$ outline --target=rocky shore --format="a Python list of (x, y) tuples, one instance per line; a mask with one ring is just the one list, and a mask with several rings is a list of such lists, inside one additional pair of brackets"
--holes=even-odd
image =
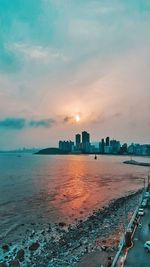
[(0, 249), (0, 267), (57, 267), (61, 266), (63, 267), (82, 266), (82, 260), (87, 256), (98, 251), (99, 255), (105, 267), (106, 257), (112, 256), (116, 253), (119, 241), (124, 231), (125, 224), (127, 225), (135, 208), (139, 204), (139, 200), (141, 195), (141, 191), (137, 192), (132, 192), (128, 195), (113, 201), (101, 209), (93, 211), (93, 213), (88, 218), (77, 221), (73, 225), (68, 225), (63, 221), (56, 224), (51, 224), (43, 225), (43, 230), (34, 230), (28, 229), (22, 241), (18, 243), (2, 243)]

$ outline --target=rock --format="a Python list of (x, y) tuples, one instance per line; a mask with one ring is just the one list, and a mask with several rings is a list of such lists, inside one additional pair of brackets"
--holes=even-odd
[(66, 226), (66, 223), (65, 222), (61, 222), (60, 221), (59, 226), (62, 227)]
[(103, 245), (101, 247), (102, 251), (106, 251), (106, 249), (107, 247)]
[(67, 244), (67, 241), (65, 239), (61, 238), (59, 241), (60, 246), (63, 246)]
[(20, 259), (18, 260), (22, 261), (24, 260), (24, 255), (25, 253), (23, 249), (21, 249), (17, 252), (16, 259)]
[(1, 264), (0, 262), (0, 267), (7, 267), (7, 264), (3, 262)]
[(4, 244), (3, 246), (2, 244), (2, 248), (5, 252), (9, 251), (9, 245), (8, 244)]
[(20, 264), (18, 260), (12, 260), (9, 265), (9, 267), (20, 267)]
[(29, 248), (30, 251), (34, 251), (38, 249), (39, 245), (39, 243), (37, 242), (33, 243), (32, 244)]

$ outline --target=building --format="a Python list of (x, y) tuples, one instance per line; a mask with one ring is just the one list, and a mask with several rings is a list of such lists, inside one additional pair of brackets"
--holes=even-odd
[(110, 138), (108, 137), (106, 137), (106, 146), (109, 146), (110, 140)]
[(104, 154), (111, 154), (112, 152), (111, 146), (105, 145), (104, 148)]
[(75, 139), (76, 145), (80, 144), (81, 142), (81, 135), (80, 134), (76, 134)]
[(90, 143), (90, 134), (88, 132), (84, 131), (82, 133), (82, 144), (89, 143)]
[(150, 156), (150, 144), (143, 144), (145, 145), (141, 145), (141, 155), (146, 156)]
[(76, 134), (75, 137), (75, 149), (76, 151), (80, 151), (81, 149), (81, 135), (80, 134)]
[(75, 142), (69, 141), (59, 141), (59, 149), (65, 152), (72, 152), (73, 151), (74, 143)]
[(103, 138), (101, 140), (101, 153), (104, 154), (104, 152), (105, 142)]
[(82, 152), (85, 153), (90, 153), (90, 134), (88, 132), (84, 131), (82, 133)]
[(120, 148), (121, 146), (119, 141), (115, 140), (110, 140), (111, 153), (114, 154), (118, 154), (120, 152)]
[(137, 155), (146, 156), (150, 156), (150, 145), (148, 144), (140, 145), (142, 144), (134, 144), (132, 143), (128, 148), (128, 153), (130, 154)]
[(142, 146), (140, 144), (136, 144), (132, 143), (128, 148), (128, 152), (129, 154), (140, 155), (142, 154)]

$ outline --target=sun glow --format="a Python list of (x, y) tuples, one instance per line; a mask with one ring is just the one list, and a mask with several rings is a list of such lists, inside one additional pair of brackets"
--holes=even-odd
[(75, 116), (75, 121), (78, 123), (80, 120), (81, 119), (79, 114), (78, 114), (76, 115)]

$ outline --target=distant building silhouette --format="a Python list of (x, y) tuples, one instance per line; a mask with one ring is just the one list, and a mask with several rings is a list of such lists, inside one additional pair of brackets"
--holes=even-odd
[(101, 140), (101, 153), (104, 154), (104, 152), (105, 142), (103, 138)]
[(80, 151), (81, 149), (81, 135), (80, 134), (76, 134), (75, 137), (75, 149), (76, 151)]
[(74, 143), (75, 142), (69, 141), (59, 141), (59, 149), (65, 152), (72, 152), (73, 151)]
[(142, 144), (136, 144), (132, 143), (132, 144), (128, 146), (128, 153), (131, 155), (139, 155), (146, 156), (150, 156), (150, 146), (149, 144), (145, 144), (141, 145)]
[(84, 131), (82, 133), (82, 151), (85, 153), (89, 153), (90, 151), (90, 134), (88, 132)]
[(121, 146), (120, 150), (120, 154), (127, 154), (128, 152), (128, 148), (127, 143), (125, 143)]
[(81, 135), (80, 134), (76, 134), (75, 138), (76, 144), (77, 145), (81, 143)]
[(113, 154), (118, 154), (120, 152), (120, 148), (121, 146), (119, 141), (115, 140), (110, 140), (110, 145), (112, 153)]
[(109, 146), (110, 140), (110, 138), (108, 137), (106, 137), (106, 146)]
[[(87, 154), (89, 153), (94, 154), (92, 153), (98, 154), (96, 153), (105, 154), (123, 154), (128, 155), (126, 154), (133, 155), (150, 156), (150, 144), (146, 144), (140, 145), (142, 144), (136, 144), (132, 143), (132, 144), (128, 146), (127, 143), (123, 143), (121, 146), (120, 141), (114, 140), (110, 140), (110, 137), (108, 136), (104, 139), (103, 137), (99, 143), (99, 148), (97, 142), (90, 143), (90, 135), (87, 131), (83, 131), (80, 135), (79, 133), (75, 135), (75, 146), (73, 141), (64, 141), (60, 140), (59, 143), (59, 148), (57, 153), (59, 153), (63, 154), (63, 152), (68, 153), (81, 154), (79, 153)], [(55, 150), (53, 153), (55, 152), (56, 154)]]
[(90, 134), (88, 132), (84, 131), (82, 133), (82, 144), (89, 143), (90, 143)]

